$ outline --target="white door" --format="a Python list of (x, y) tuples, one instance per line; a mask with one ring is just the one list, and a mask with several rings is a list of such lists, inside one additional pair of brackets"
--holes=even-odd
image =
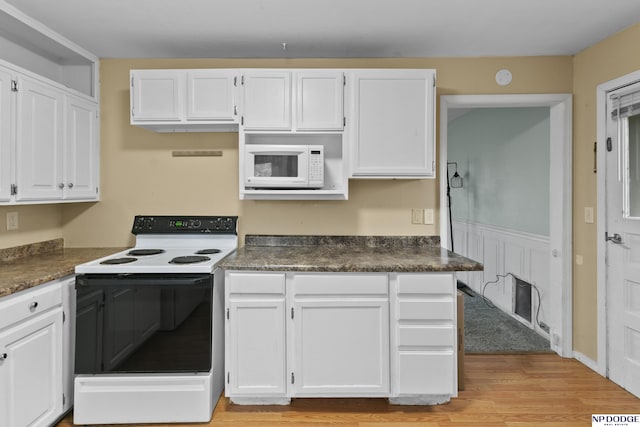
[(28, 320), (18, 326), (8, 329), (0, 335), (0, 394), (0, 426), (49, 426), (62, 412), (62, 395), (63, 391), (62, 378), (62, 308), (58, 308)]
[(98, 193), (97, 188), (99, 161), (97, 104), (75, 97), (67, 96), (65, 105), (66, 123), (64, 182), (65, 186), (64, 199), (70, 199), (96, 200)]
[(64, 186), (62, 166), (63, 150), (63, 94), (56, 89), (32, 79), (23, 78), (18, 80), (17, 133), (17, 200), (50, 200), (61, 199)]
[(10, 157), (11, 141), (11, 125), (12, 121), (11, 106), (11, 94), (12, 75), (6, 70), (0, 68), (0, 201), (6, 201), (10, 200), (11, 194), (11, 169), (12, 161)]
[(607, 278), (607, 298), (608, 377), (635, 395), (640, 396), (640, 83), (610, 93), (607, 99), (606, 194), (606, 228), (608, 237), (606, 242)]

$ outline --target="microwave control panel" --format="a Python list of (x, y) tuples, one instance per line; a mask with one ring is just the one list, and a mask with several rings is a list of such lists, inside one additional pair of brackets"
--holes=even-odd
[(310, 147), (309, 152), (309, 185), (317, 184), (324, 185), (324, 162), (322, 150), (322, 147), (314, 148), (316, 147)]

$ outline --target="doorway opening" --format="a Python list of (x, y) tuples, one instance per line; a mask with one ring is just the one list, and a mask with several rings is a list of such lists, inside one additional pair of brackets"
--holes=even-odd
[[(564, 357), (572, 357), (571, 267), (571, 95), (561, 94), (543, 95), (463, 95), (441, 96), (440, 113), (440, 231), (442, 245), (448, 248), (455, 242), (455, 251), (485, 263), (485, 272), (469, 273), (465, 278), (476, 292), (482, 292), (485, 283), (499, 279), (500, 293), (496, 294), (499, 303), (517, 318), (513, 311), (514, 295), (510, 280), (504, 280), (497, 276), (509, 273), (515, 274), (531, 283), (547, 283), (544, 297), (546, 314), (542, 336), (548, 331), (552, 350)], [(447, 192), (448, 163), (458, 159), (449, 158), (448, 146), (450, 114), (457, 114), (477, 110), (485, 113), (489, 109), (502, 109), (506, 112), (522, 108), (542, 109), (547, 116), (548, 150), (548, 164), (544, 197), (548, 207), (541, 224), (526, 224), (534, 226), (533, 232), (516, 234), (493, 227), (478, 227), (477, 223), (467, 221), (460, 223), (453, 220), (453, 243), (450, 237)], [(528, 278), (536, 263), (546, 267), (545, 278)], [(543, 227), (548, 237), (539, 238), (534, 227)], [(461, 172), (464, 183), (470, 185), (477, 176), (466, 176)], [(522, 218), (517, 215), (511, 215), (512, 220), (522, 222)], [(498, 215), (502, 213), (488, 210), (485, 215)], [(512, 194), (513, 198), (521, 197), (516, 190)], [(532, 312), (537, 310), (534, 298)], [(458, 170), (463, 169), (458, 161)], [(485, 194), (492, 191), (485, 188)], [(490, 196), (496, 196), (495, 191)]]

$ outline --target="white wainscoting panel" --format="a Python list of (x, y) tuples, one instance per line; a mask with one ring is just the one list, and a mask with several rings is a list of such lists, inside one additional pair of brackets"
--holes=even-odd
[[(482, 293), (484, 287), (484, 295), (502, 310), (518, 320), (523, 321), (520, 317), (514, 314), (514, 279), (510, 276), (506, 278), (497, 277), (511, 273), (534, 285), (540, 292), (541, 304), (537, 320), (553, 328), (550, 322), (550, 271), (549, 266), (550, 250), (549, 237), (516, 231), (493, 226), (453, 220), (453, 240), (455, 252), (484, 264), (484, 272), (463, 272), (457, 274), (458, 279), (466, 284), (478, 293)], [(536, 324), (536, 315), (538, 308), (538, 296), (535, 290), (532, 290), (532, 324), (528, 325), (547, 338), (547, 333)]]

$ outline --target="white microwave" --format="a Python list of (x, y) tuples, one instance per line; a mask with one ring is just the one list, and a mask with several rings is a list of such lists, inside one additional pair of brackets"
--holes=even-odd
[(269, 188), (273, 189), (320, 188), (324, 187), (324, 145), (280, 145), (246, 144), (244, 155), (245, 168), (244, 177), (244, 184), (246, 188)]

